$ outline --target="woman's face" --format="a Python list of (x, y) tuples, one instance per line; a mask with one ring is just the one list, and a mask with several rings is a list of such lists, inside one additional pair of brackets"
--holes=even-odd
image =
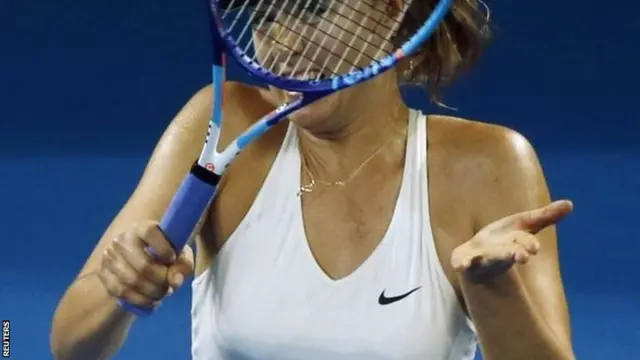
[[(252, 21), (253, 41), (256, 59), (266, 68), (277, 74), (307, 79), (312, 78), (319, 79), (347, 73), (352, 69), (367, 66), (374, 60), (390, 53), (393, 49), (390, 39), (397, 29), (398, 15), (389, 12), (389, 5), (386, 1), (365, 0), (272, 0), (262, 2), (256, 7)], [(372, 82), (381, 82), (383, 78), (378, 78), (367, 83), (336, 93), (298, 111), (288, 118), (302, 126), (306, 124), (310, 125), (331, 117), (344, 117), (344, 111), (357, 111), (358, 106), (372, 105), (361, 103), (366, 99), (373, 99), (364, 92), (371, 91), (379, 91), (386, 87), (372, 86)], [(276, 106), (295, 99), (299, 94), (270, 87), (264, 97)]]

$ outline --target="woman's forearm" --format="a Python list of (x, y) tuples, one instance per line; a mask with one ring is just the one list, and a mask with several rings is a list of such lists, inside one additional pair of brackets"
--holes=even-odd
[(558, 336), (550, 329), (536, 310), (516, 270), (512, 268), (510, 271), (483, 284), (476, 284), (461, 276), (460, 281), (461, 289), (469, 312), (475, 324), (484, 358), (488, 360), (523, 360), (528, 359), (537, 360), (541, 359), (550, 360), (570, 360), (575, 359), (572, 349)]
[(51, 336), (51, 349), (56, 360), (66, 360), (107, 359), (118, 351), (125, 339), (134, 317), (120, 309), (113, 298), (109, 296), (100, 283), (98, 277), (90, 275), (81, 278), (71, 285), (57, 309), (53, 320)]

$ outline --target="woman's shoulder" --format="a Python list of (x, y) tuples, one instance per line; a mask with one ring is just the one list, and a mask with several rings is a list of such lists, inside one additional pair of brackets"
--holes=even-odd
[(475, 208), (473, 212), (482, 215), (478, 223), (484, 223), (502, 215), (524, 210), (539, 205), (538, 200), (548, 197), (546, 181), (535, 149), (526, 137), (516, 131), (505, 126), (479, 121), (447, 116), (429, 116), (429, 160), (434, 162), (436, 174), (439, 170), (446, 173), (453, 190), (463, 192), (466, 199)]
[(505, 126), (488, 122), (456, 117), (440, 115), (430, 115), (428, 119), (429, 148), (442, 148), (459, 157), (470, 157), (500, 165), (507, 165), (529, 159), (536, 154), (532, 145), (526, 137), (518, 132)]

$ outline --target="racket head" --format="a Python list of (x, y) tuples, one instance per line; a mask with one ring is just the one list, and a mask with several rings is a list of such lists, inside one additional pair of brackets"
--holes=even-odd
[[(418, 30), (401, 45), (395, 44), (393, 40), (407, 11), (414, 0), (402, 0), (403, 6), (393, 17), (386, 15), (387, 11), (375, 6), (386, 2), (375, 0), (210, 0), (214, 31), (227, 51), (248, 73), (277, 88), (302, 93), (318, 93), (333, 92), (366, 81), (394, 67), (403, 58), (413, 55), (433, 33), (449, 11), (454, 0), (440, 0), (428, 18)], [(273, 50), (285, 47), (285, 51)]]

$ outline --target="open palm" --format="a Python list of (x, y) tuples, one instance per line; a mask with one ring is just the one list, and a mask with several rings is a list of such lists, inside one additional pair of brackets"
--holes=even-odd
[(454, 249), (451, 258), (452, 265), (455, 270), (466, 275), (472, 281), (481, 282), (505, 272), (516, 263), (525, 264), (531, 256), (537, 254), (541, 246), (536, 234), (548, 226), (556, 224), (573, 210), (573, 203), (567, 200), (559, 200), (540, 208), (507, 216), (488, 225), (481, 230), (470, 240)]

